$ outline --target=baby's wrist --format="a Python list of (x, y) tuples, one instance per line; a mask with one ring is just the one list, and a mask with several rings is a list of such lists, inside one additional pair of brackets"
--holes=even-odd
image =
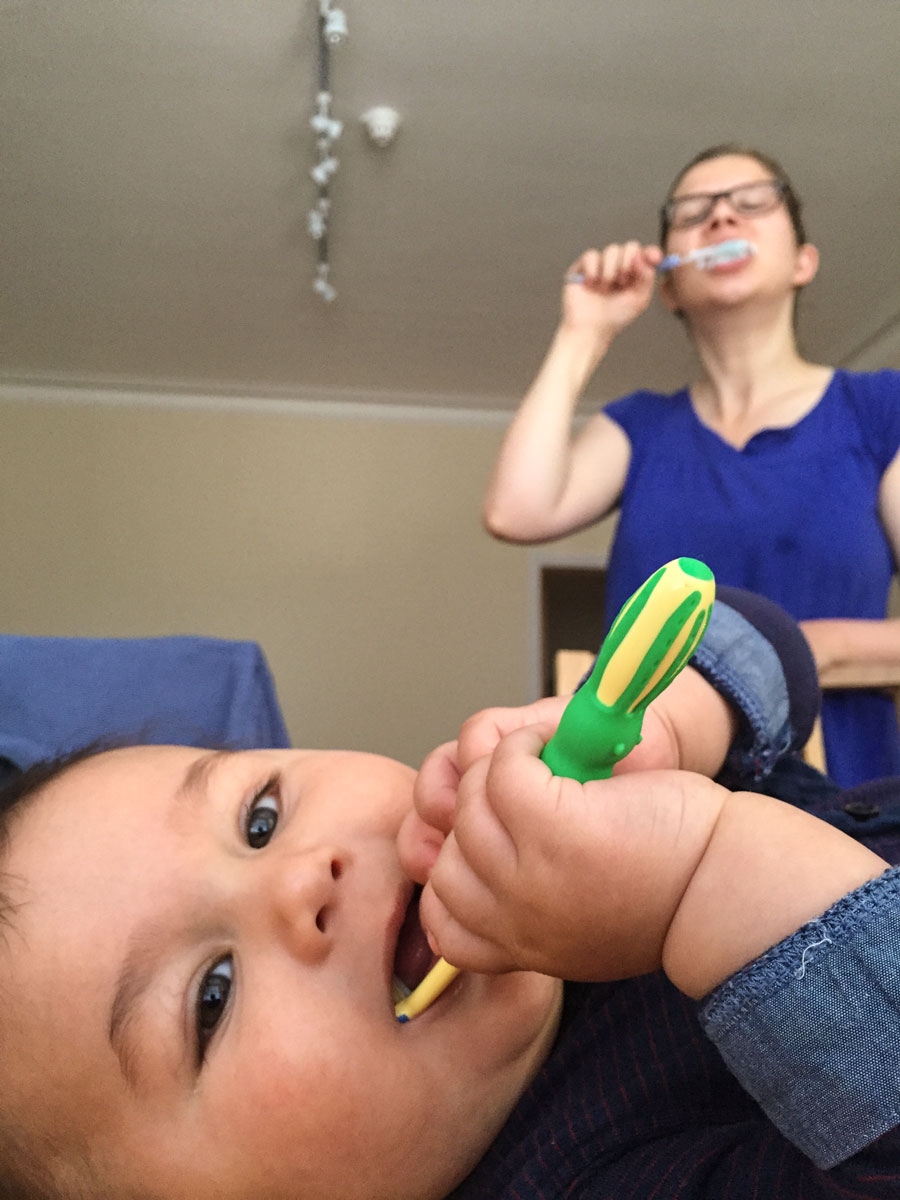
[(887, 864), (877, 855), (832, 826), (782, 801), (757, 793), (732, 793), (714, 784), (724, 796), (718, 817), (669, 927), (663, 953), (663, 968), (677, 988), (698, 1000), (766, 951), (827, 909), (841, 897), (881, 873)]

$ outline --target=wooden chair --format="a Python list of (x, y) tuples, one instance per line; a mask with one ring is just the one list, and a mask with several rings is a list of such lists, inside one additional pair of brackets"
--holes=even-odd
[(561, 649), (554, 654), (554, 694), (559, 696), (572, 694), (582, 678), (592, 665), (596, 656), (595, 652), (583, 650)]
[[(823, 691), (831, 689), (852, 689), (861, 688), (880, 689), (892, 692), (895, 703), (900, 695), (900, 664), (889, 665), (855, 662), (851, 662), (824, 670), (820, 675), (820, 686)], [(820, 718), (817, 718), (811, 735), (802, 752), (803, 759), (818, 770), (827, 772), (827, 764)]]

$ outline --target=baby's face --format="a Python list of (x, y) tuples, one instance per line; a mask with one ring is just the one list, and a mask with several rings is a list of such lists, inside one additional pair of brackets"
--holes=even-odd
[(438, 1197), (444, 1195), (478, 1160), (546, 1053), (555, 1029), (559, 986), (541, 975), (461, 976), (431, 1009), (406, 1026), (396, 1023), (390, 991), (399, 933), (413, 890), (398, 861), (395, 836), (411, 804), (412, 770), (389, 759), (343, 752), (261, 751), (222, 754), (177, 747), (147, 747), (110, 752), (70, 769), (17, 819), (4, 867), (16, 909), (0, 949), (3, 1001), (0, 1047), (4, 1100), (33, 1115), (65, 1146), (85, 1145), (112, 1182), (180, 1200)]

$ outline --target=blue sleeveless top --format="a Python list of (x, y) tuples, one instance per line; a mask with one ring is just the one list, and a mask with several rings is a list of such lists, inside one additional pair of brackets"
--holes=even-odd
[[(631, 459), (621, 500), (621, 513), (610, 558), (606, 590), (606, 626), (635, 588), (664, 562), (684, 554), (706, 561), (720, 583), (749, 589), (775, 600), (795, 618), (884, 618), (895, 563), (877, 511), (880, 478), (900, 447), (900, 371), (861, 373), (837, 370), (816, 406), (792, 427), (761, 430), (739, 451), (698, 420), (686, 388), (671, 396), (641, 390), (612, 403), (602, 410), (624, 430), (631, 445)], [(886, 775), (900, 775), (900, 732), (892, 699), (876, 692), (830, 690), (823, 699), (823, 731), (830, 775), (844, 787)]]

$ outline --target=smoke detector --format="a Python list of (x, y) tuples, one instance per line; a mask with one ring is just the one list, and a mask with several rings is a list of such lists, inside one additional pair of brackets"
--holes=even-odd
[(400, 124), (400, 115), (395, 109), (386, 105), (378, 105), (369, 109), (361, 115), (361, 120), (372, 142), (377, 146), (382, 148), (392, 144)]

